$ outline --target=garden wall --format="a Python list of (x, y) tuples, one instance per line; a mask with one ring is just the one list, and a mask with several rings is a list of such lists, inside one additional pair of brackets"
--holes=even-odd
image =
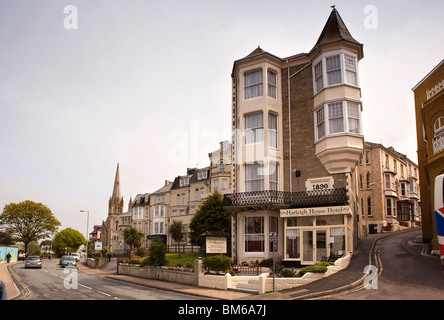
[[(256, 288), (260, 294), (273, 291), (273, 278), (269, 277), (265, 273), (258, 276), (231, 276), (230, 274), (222, 275), (205, 275), (202, 271), (202, 260), (196, 259), (194, 265), (194, 270), (188, 271), (166, 267), (154, 267), (125, 264), (122, 263), (118, 264), (118, 274), (128, 275), (138, 277), (199, 286), (204, 287), (225, 290), (244, 287), (243, 285), (247, 283)], [(285, 278), (275, 278), (275, 290), (280, 290), (298, 287), (331, 275), (347, 267), (352, 256), (347, 256), (336, 260), (335, 265), (329, 266), (327, 272), (323, 273), (306, 273), (303, 277)]]

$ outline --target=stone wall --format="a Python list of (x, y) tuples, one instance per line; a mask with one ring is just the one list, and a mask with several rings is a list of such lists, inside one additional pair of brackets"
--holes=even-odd
[[(118, 274), (128, 275), (138, 277), (199, 286), (209, 288), (225, 290), (236, 288), (241, 288), (244, 284), (248, 283), (261, 294), (273, 291), (273, 278), (267, 276), (267, 274), (262, 274), (259, 276), (231, 276), (230, 274), (220, 275), (207, 275), (202, 272), (202, 260), (195, 260), (195, 266), (193, 271), (187, 271), (177, 270), (167, 267), (148, 267), (150, 266), (141, 267), (137, 265), (121, 264), (118, 265)], [(298, 287), (329, 276), (347, 267), (352, 256), (347, 256), (337, 260), (333, 266), (329, 266), (326, 273), (306, 273), (303, 277), (297, 278), (275, 278), (275, 290), (280, 290)]]

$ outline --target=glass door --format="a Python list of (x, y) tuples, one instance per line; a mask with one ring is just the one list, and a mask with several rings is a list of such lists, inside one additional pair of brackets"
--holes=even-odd
[(313, 251), (314, 253), (313, 240), (313, 231), (311, 230), (306, 230), (304, 231), (303, 232), (303, 241), (302, 239), (303, 245), (303, 251), (302, 262), (305, 263), (309, 263), (313, 262), (313, 256), (314, 258)]
[(328, 249), (327, 240), (327, 231), (325, 230), (316, 230), (316, 250), (315, 248), (316, 254), (316, 261), (320, 261), (324, 259), (328, 259), (328, 252), (327, 247)]

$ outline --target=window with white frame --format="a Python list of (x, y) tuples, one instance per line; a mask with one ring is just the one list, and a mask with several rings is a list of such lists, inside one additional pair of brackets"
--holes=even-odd
[(184, 177), (186, 178), (181, 178), (180, 181), (180, 187), (187, 186), (189, 185), (189, 177)]
[(219, 184), (219, 180), (218, 179), (214, 179), (216, 180), (213, 180), (213, 192), (216, 191), (218, 191)]
[(264, 176), (263, 172), (264, 172), (263, 164), (257, 163), (253, 164), (249, 164), (245, 165), (245, 191), (247, 192), (258, 191), (263, 191), (264, 189)]
[(269, 147), (276, 148), (278, 147), (278, 133), (277, 135), (278, 126), (277, 128), (278, 123), (277, 119), (278, 119), (277, 115), (273, 113), (269, 113), (269, 117), (268, 122), (269, 130), (268, 135), (269, 133)]
[(332, 133), (344, 132), (344, 118), (343, 105), (342, 101), (337, 103), (332, 103), (328, 104), (328, 110), (329, 128), (329, 132)]
[(323, 84), (323, 74), (322, 61), (320, 61), (320, 62), (316, 64), (314, 68), (315, 86), (315, 92), (318, 92), (323, 89), (324, 85)]
[(268, 96), (273, 98), (277, 98), (277, 77), (276, 73), (270, 70), (269, 69), (267, 73), (268, 91)]
[(270, 190), (277, 191), (278, 191), (278, 166), (276, 162), (272, 161), (270, 161), (269, 166), (269, 186)]
[(438, 118), (437, 118), (434, 123), (434, 136), (436, 137), (442, 135), (440, 134), (444, 134), (444, 117), (442, 116)]
[(336, 56), (327, 57), (326, 60), (327, 81), (327, 84), (330, 85), (340, 84), (342, 79), (341, 74), (341, 62), (340, 55), (334, 55)]
[(346, 79), (347, 83), (357, 86), (357, 75), (356, 58), (350, 55), (346, 54), (344, 55), (345, 69)]
[(198, 174), (198, 180), (202, 180), (207, 178), (207, 170), (203, 170), (205, 171), (199, 171)]
[(257, 71), (246, 73), (244, 76), (244, 99), (248, 99), (260, 96), (264, 95), (263, 94), (263, 79), (262, 70), (257, 70)]
[(165, 206), (155, 206), (154, 209), (154, 217), (164, 217), (165, 215)]
[(227, 179), (222, 179), (222, 191), (226, 191), (227, 189)]
[(395, 200), (392, 198), (386, 198), (386, 215), (389, 216), (395, 216), (396, 214)]
[(315, 110), (316, 130), (316, 139), (320, 139), (326, 136), (341, 133), (345, 133), (360, 134), (360, 103), (346, 100), (344, 101), (336, 101), (322, 105)]
[(360, 119), (360, 105), (357, 103), (348, 101), (347, 104), (348, 125), (348, 132), (355, 133), (359, 133), (360, 125), (359, 127)]
[(246, 138), (245, 142), (246, 144), (250, 144), (259, 143), (264, 141), (264, 132), (263, 117), (263, 113), (261, 112), (259, 113), (251, 114), (245, 116), (245, 134)]
[(318, 139), (324, 137), (326, 133), (325, 130), (325, 119), (324, 106), (322, 106), (317, 112), (316, 110), (317, 128), (317, 135)]
[(163, 221), (157, 220), (159, 221), (154, 221), (153, 225), (154, 231), (153, 229), (153, 234), (164, 234), (164, 228), (165, 222)]
[(320, 58), (316, 59), (313, 64), (313, 81), (314, 91), (315, 95), (325, 87), (341, 84), (348, 84), (354, 86), (358, 86), (357, 57), (353, 54), (344, 50), (339, 50), (332, 53), (331, 52), (323, 54)]

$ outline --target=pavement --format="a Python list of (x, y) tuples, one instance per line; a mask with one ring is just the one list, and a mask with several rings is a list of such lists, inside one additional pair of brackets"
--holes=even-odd
[(20, 263), (18, 262), (10, 262), (9, 264), (7, 263), (1, 263), (0, 266), (0, 278), (3, 282), (5, 287), (6, 287), (7, 299), (10, 300), (14, 299), (20, 296), (21, 294), (20, 290), (19, 289), (15, 283), (12, 278), (14, 274), (9, 272), (8, 267), (13, 265), (16, 263)]
[[(339, 292), (349, 290), (362, 284), (365, 276), (364, 269), (369, 263), (369, 254), (375, 241), (381, 238), (398, 234), (399, 232), (387, 233), (369, 234), (365, 239), (359, 240), (357, 248), (351, 259), (348, 267), (330, 276), (300, 287), (273, 292), (266, 293), (261, 295), (235, 291), (214, 289), (157, 280), (147, 279), (124, 275), (117, 275), (115, 260), (99, 269), (90, 268), (82, 263), (78, 264), (78, 269), (99, 276), (140, 285), (174, 292), (220, 300), (287, 300), (308, 299)], [(6, 286), (8, 294), (8, 300), (20, 297), (20, 291), (12, 279), (8, 270), (6, 264), (0, 264), (0, 277), (4, 282)], [(416, 228), (400, 232), (408, 232), (420, 229)]]

